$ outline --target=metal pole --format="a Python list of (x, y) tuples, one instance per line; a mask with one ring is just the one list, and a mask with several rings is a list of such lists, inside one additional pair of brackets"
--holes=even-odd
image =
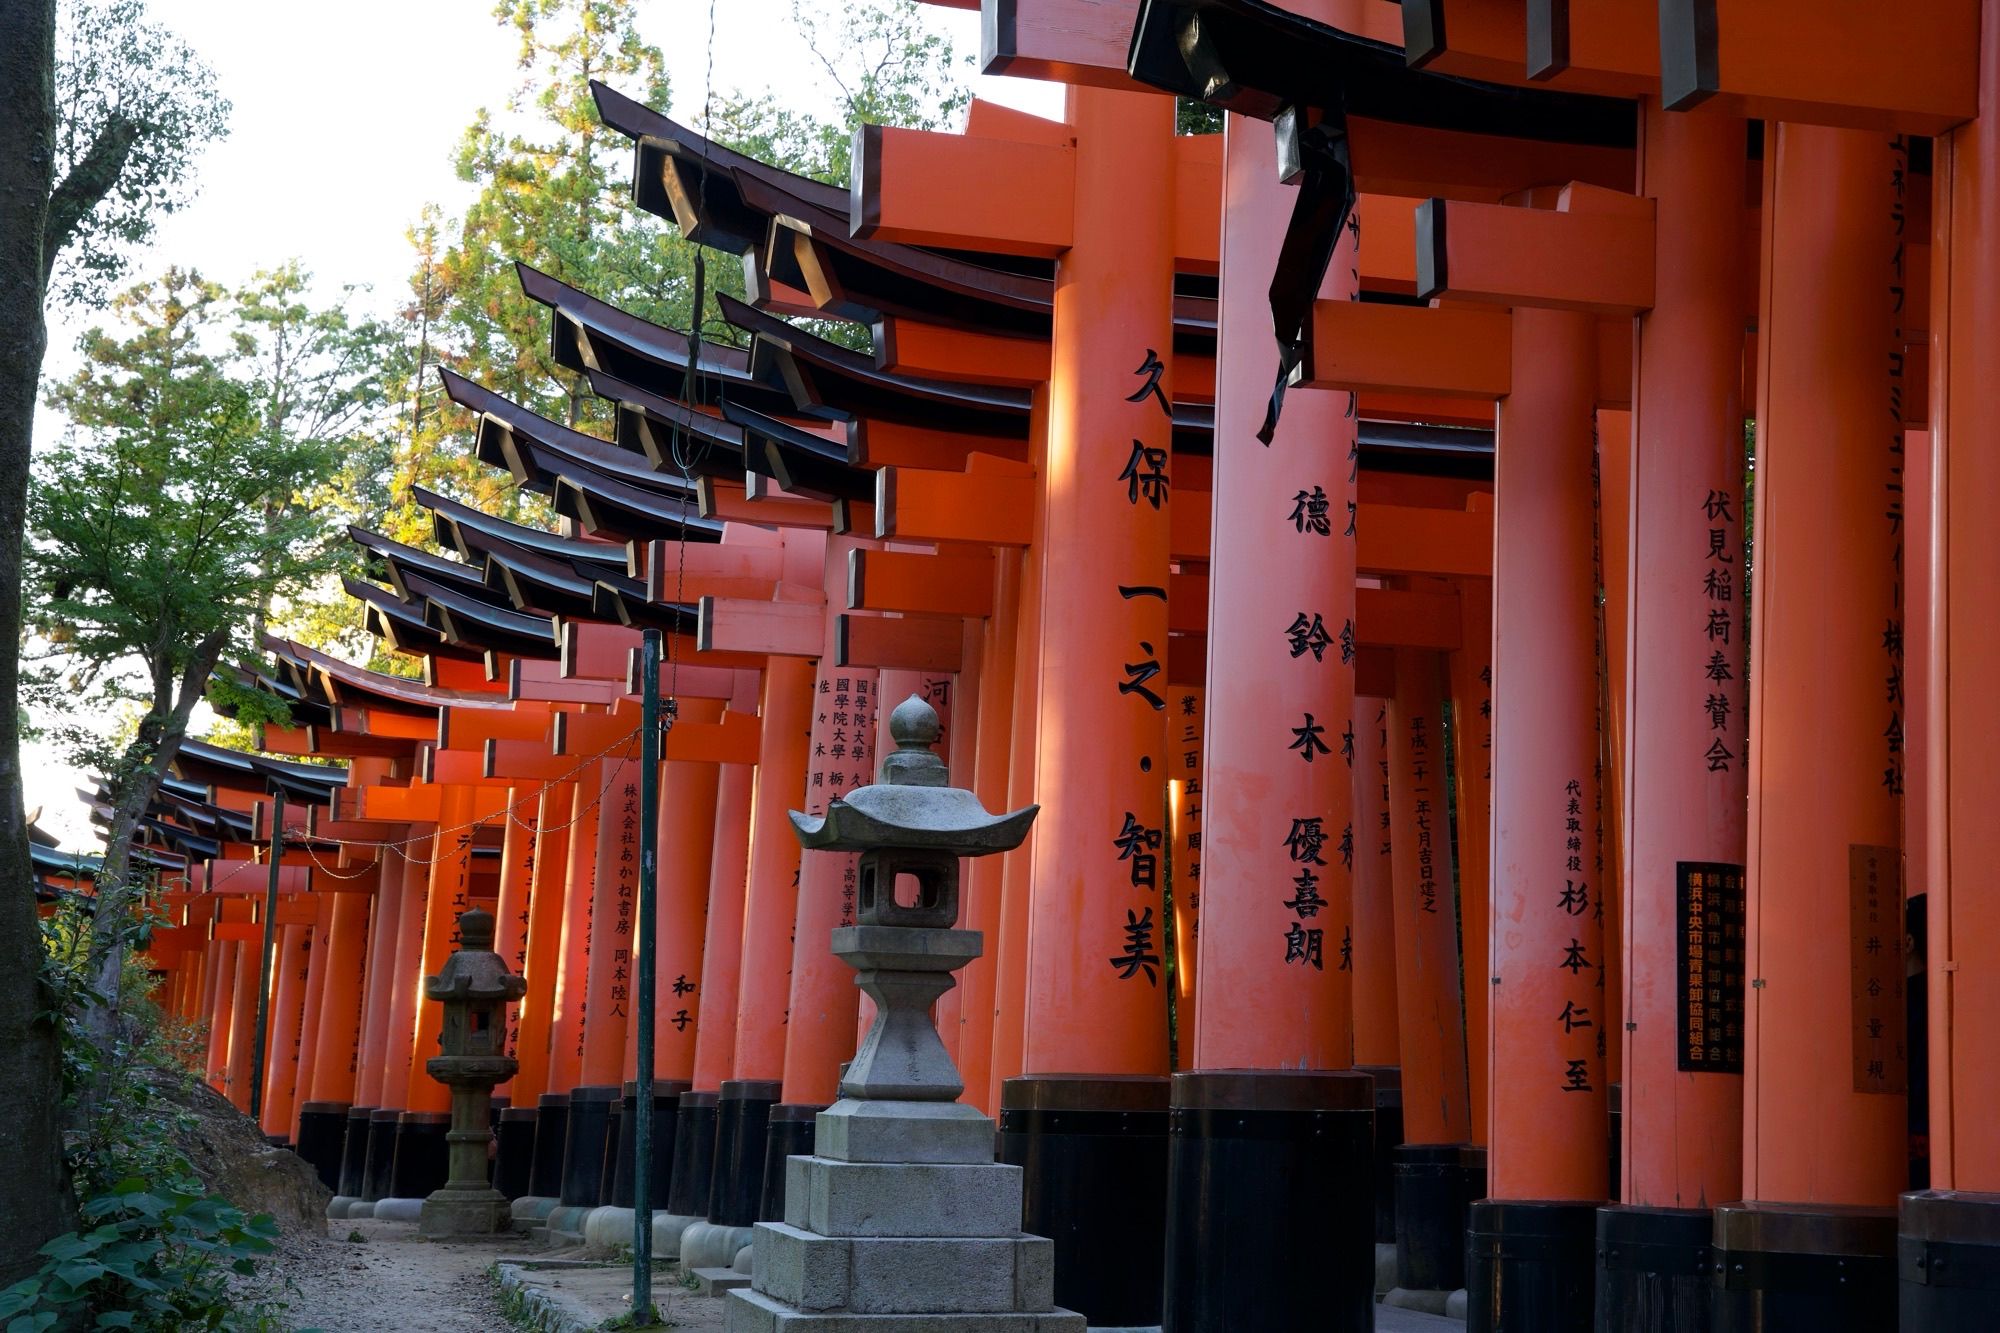
[(263, 918), (263, 935), (260, 970), (258, 976), (257, 1007), (253, 1049), (253, 1074), (249, 1097), (249, 1116), (258, 1121), (261, 1116), (267, 1047), (271, 971), (275, 946), (275, 917), (282, 859), (285, 793), (280, 787), (274, 794), (272, 825), (269, 841), (270, 864)]
[(657, 628), (643, 631), (641, 654), (641, 689), (642, 695), (640, 861), (636, 972), (637, 998), (635, 1159), (633, 1181), (634, 1223), (634, 1282), (631, 1311), (635, 1326), (656, 1322), (651, 1297), (652, 1271), (652, 1206), (650, 1180), (653, 1146), (653, 1088), (655, 1057), (655, 966), (657, 947), (658, 792), (661, 755), (659, 680), (661, 636)]

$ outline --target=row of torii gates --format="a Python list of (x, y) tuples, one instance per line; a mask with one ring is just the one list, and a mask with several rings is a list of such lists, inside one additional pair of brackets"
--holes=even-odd
[[(417, 997), (468, 902), (496, 903), (502, 954), (526, 976), (495, 1169), (519, 1216), (567, 1226), (627, 1191), (634, 827), (658, 819), (662, 1242), (692, 1248), (767, 1215), (856, 1041), (857, 996), (826, 935), (853, 914), (852, 858), (801, 854), (784, 816), (869, 781), (885, 695), (927, 694), (947, 717), (950, 768), (992, 808), (1044, 807), (1028, 846), (967, 870), (965, 922), (989, 942), (938, 1008), (947, 1043), (1027, 1182), (1025, 1230), (1057, 1239), (1057, 1301), (1102, 1325), (1234, 1330), (1370, 1327), (1378, 1240), (1412, 1304), (1461, 1285), (1476, 1329), (1972, 1329), (2000, 1286), (2000, 823), (1991, 818), (2000, 475), (2000, 326), (1980, 292), (2000, 289), (2000, 0), (1830, 7), (1793, 0), (1316, 0), (986, 0), (983, 67), (1070, 84), (1061, 123), (974, 102), (962, 134), (864, 128), (849, 191), (779, 172), (599, 88), (602, 118), (635, 140), (634, 197), (700, 243), (742, 257), (750, 300), (717, 299), (746, 348), (688, 339), (524, 267), (522, 287), (551, 310), (553, 357), (617, 407), (615, 439), (579, 434), (447, 373), (445, 390), (478, 418), (478, 453), (564, 516), (557, 536), (426, 494), (443, 556), (356, 531), (388, 583), (351, 585), (377, 635), (425, 663), (422, 683), (375, 675), (286, 642), (247, 681), (290, 701), (294, 725), (262, 734), (271, 754), (346, 758), (344, 772), (187, 746), (152, 830), (192, 865), (152, 949), (177, 1012), (211, 1020), (209, 1075), (247, 1106), (262, 892), (276, 851), (278, 957), (261, 1115), (359, 1209), (441, 1183), (446, 1091), (422, 1072), (439, 1020)], [(658, 811), (638, 808), (636, 644), (663, 629), (674, 721)], [(1225, 108), (1225, 134), (1177, 137), (1166, 90)], [(822, 339), (789, 315), (870, 328), (873, 354)]]

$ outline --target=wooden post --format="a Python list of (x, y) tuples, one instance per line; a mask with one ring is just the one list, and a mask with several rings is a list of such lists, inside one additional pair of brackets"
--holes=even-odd
[(1746, 944), (1744, 1203), (1717, 1210), (1716, 1261), (1754, 1269), (1774, 1233), (1765, 1218), (1780, 1212), (1813, 1229), (1807, 1244), (1787, 1244), (1793, 1269), (1718, 1295), (1717, 1319), (1756, 1308), (1764, 1319), (1832, 1330), (1881, 1328), (1894, 1322), (1894, 1199), (1906, 1179), (1899, 804), (1902, 777), (1900, 710), (1884, 687), (1902, 668), (1898, 556), (1902, 437), (1891, 345), (1896, 255), (1893, 190), (1907, 166), (1904, 152), (1878, 135), (1781, 124), (1765, 144), (1763, 282), (1759, 316), (1758, 439), (1749, 749), (1751, 759)]
[[(1353, 858), (1355, 511), (1359, 465), (1355, 399), (1346, 393), (1302, 393), (1292, 400), (1268, 446), (1256, 436), (1278, 369), (1278, 349), (1268, 330), (1268, 289), (1295, 193), (1277, 179), (1275, 139), (1268, 123), (1228, 116), (1224, 149), (1224, 212), (1208, 616), (1209, 650), (1204, 756), (1202, 873), (1213, 889), (1202, 901), (1197, 968), (1212, 1000), (1193, 1015), (1192, 1072), (1175, 1075), (1172, 1104), (1186, 1112), (1169, 1157), (1167, 1327), (1369, 1328), (1374, 1312), (1372, 1142), (1368, 1135), (1328, 1136), (1328, 1123), (1373, 1121), (1373, 1081), (1343, 1072), (1353, 1064), (1350, 912)], [(1320, 300), (1352, 299), (1359, 294), (1353, 234), (1336, 248)], [(1287, 1177), (1303, 1169), (1339, 1182), (1338, 1203), (1286, 1189)], [(1231, 1317), (1247, 1289), (1259, 1292), (1251, 1311)], [(1339, 1238), (1331, 1250), (1304, 1240), (1313, 1233)], [(1267, 1237), (1265, 1244), (1241, 1244), (1242, 1230)], [(1227, 1123), (1201, 1113), (1226, 1104)]]
[[(1543, 1328), (1588, 1330), (1593, 1317), (1594, 1226), (1607, 1181), (1602, 847), (1599, 838), (1599, 668), (1594, 551), (1594, 401), (1596, 390), (1596, 319), (1587, 313), (1519, 308), (1512, 314), (1514, 376), (1498, 417), (1492, 666), (1494, 707), (1489, 1042), (1489, 1198), (1473, 1204), (1468, 1221), (1468, 1328), (1522, 1329), (1521, 1306), (1531, 1304)], [(1546, 1242), (1532, 1264), (1498, 1240), (1520, 1233)]]

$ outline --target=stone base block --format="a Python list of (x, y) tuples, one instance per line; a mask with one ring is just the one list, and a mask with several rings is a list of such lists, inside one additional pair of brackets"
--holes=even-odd
[(727, 1226), (703, 1220), (687, 1228), (680, 1238), (679, 1255), (683, 1269), (691, 1271), (697, 1268), (728, 1268), (733, 1262), (736, 1254), (743, 1246), (752, 1242), (754, 1233), (750, 1226)]
[(678, 1260), (681, 1256), (684, 1233), (692, 1226), (707, 1219), (699, 1216), (656, 1212), (653, 1219), (653, 1252), (656, 1259)]
[(511, 1219), (508, 1201), (496, 1190), (490, 1188), (483, 1190), (436, 1190), (423, 1201), (418, 1218), (419, 1233), (427, 1237), (492, 1235), (506, 1229)]
[(997, 1164), (908, 1164), (844, 1162), (821, 1156), (788, 1158), (785, 1223), (829, 1237), (990, 1237), (1018, 1235), (1022, 1224), (1022, 1173), (1019, 1168)]
[(376, 1202), (356, 1199), (348, 1203), (345, 1213), (335, 1214), (329, 1208), (329, 1217), (341, 1216), (350, 1219), (370, 1218), (374, 1216)]
[(1394, 1244), (1378, 1242), (1375, 1247), (1375, 1293), (1379, 1299), (1395, 1288), (1396, 1264), (1396, 1248)]
[(820, 1157), (854, 1163), (988, 1164), (995, 1157), (995, 1122), (963, 1103), (841, 1100), (817, 1115), (813, 1150)]
[(584, 1222), (582, 1230), (585, 1243), (591, 1247), (609, 1249), (632, 1246), (634, 1237), (634, 1224), (635, 1214), (633, 1208), (608, 1205), (592, 1210)]
[(1040, 1313), (878, 1314), (847, 1312), (805, 1312), (792, 1309), (767, 1295), (750, 1289), (729, 1292), (726, 1308), (726, 1333), (1087, 1333), (1084, 1316), (1064, 1309)]
[(517, 1222), (542, 1223), (558, 1205), (558, 1199), (551, 1196), (529, 1195), (514, 1199), (510, 1206), (510, 1215)]
[(596, 1210), (595, 1205), (567, 1205), (559, 1204), (545, 1217), (544, 1226), (548, 1232), (561, 1234), (571, 1237), (579, 1243), (583, 1240), (583, 1230), (590, 1214)]
[(372, 1205), (372, 1216), (378, 1220), (415, 1223), (420, 1220), (425, 1198), (384, 1198)]
[(1436, 1289), (1411, 1289), (1396, 1287), (1385, 1293), (1381, 1303), (1388, 1306), (1437, 1315), (1444, 1315), (1453, 1292)]
[(753, 1261), (756, 1289), (788, 1305), (810, 1311), (843, 1310), (859, 1313), (909, 1314), (942, 1310), (958, 1313), (1037, 1312), (1053, 1308), (1053, 1242), (1026, 1235), (972, 1238), (831, 1237), (785, 1224), (759, 1224)]
[(721, 1296), (728, 1292), (749, 1287), (753, 1279), (732, 1267), (703, 1267), (686, 1271), (695, 1279), (697, 1294), (704, 1296)]
[(754, 1244), (741, 1247), (731, 1265), (733, 1269), (747, 1275), (753, 1273)]
[(1469, 1303), (1469, 1291), (1463, 1288), (1448, 1294), (1444, 1312), (1447, 1317), (1463, 1321), (1468, 1319)]
[(330, 1220), (337, 1219), (346, 1219), (349, 1215), (349, 1209), (360, 1200), (352, 1196), (336, 1195), (329, 1202), (325, 1211), (325, 1217)]

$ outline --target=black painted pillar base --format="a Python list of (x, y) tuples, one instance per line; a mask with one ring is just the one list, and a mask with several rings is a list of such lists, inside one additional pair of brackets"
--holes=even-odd
[(449, 1145), (447, 1139), (451, 1117), (447, 1113), (424, 1112), (405, 1112), (396, 1123), (394, 1157), (388, 1197), (403, 1199), (420, 1199), (443, 1187), (449, 1176)]
[(1374, 1237), (1376, 1244), (1394, 1244), (1396, 1235), (1393, 1150), (1403, 1142), (1402, 1093), (1399, 1066), (1357, 1066), (1357, 1072), (1370, 1075), (1374, 1082), (1374, 1206), (1375, 1212)]
[(599, 1176), (599, 1192), (595, 1202), (599, 1205), (631, 1207), (630, 1159), (623, 1159), (626, 1173), (624, 1183), (625, 1194), (622, 1200), (618, 1197), (618, 1173), (621, 1163), (620, 1149), (631, 1132), (626, 1123), (624, 1089), (632, 1085), (626, 1084), (609, 1104), (609, 1116), (606, 1126), (603, 1154)]
[(1083, 1314), (1092, 1326), (1143, 1327), (1162, 1322), (1165, 1248), (1169, 1084), (1166, 1077), (1042, 1074), (1007, 1079), (1002, 1084), (999, 1159), (1024, 1169), (1024, 1231), (1054, 1241), (1055, 1304)]
[(532, 1171), (538, 1114), (536, 1109), (508, 1107), (500, 1113), (496, 1134), (496, 1147), (492, 1177), (494, 1188), (510, 1201), (531, 1194)]
[(559, 1202), (564, 1207), (595, 1207), (602, 1191), (607, 1138), (611, 1127), (611, 1107), (620, 1093), (616, 1086), (587, 1086), (573, 1089), (569, 1096), (567, 1124), (563, 1153)]
[(330, 1190), (336, 1190), (340, 1181), (348, 1105), (343, 1103), (309, 1101), (302, 1104), (299, 1111), (299, 1130), (295, 1152), (314, 1168), (322, 1183)]
[(706, 1217), (712, 1224), (746, 1228), (759, 1221), (770, 1115), (781, 1095), (781, 1084), (775, 1080), (726, 1080), (721, 1083), (717, 1103), (717, 1133), (713, 1175)]
[(1469, 1204), (1466, 1237), (1467, 1333), (1591, 1333), (1594, 1318), (1595, 1238), (1598, 1203), (1589, 1202), (1482, 1199)]
[[(666, 1211), (675, 1149), (676, 1117), (680, 1095), (690, 1087), (686, 1081), (655, 1080), (653, 1094), (653, 1139), (649, 1188), (649, 1211)], [(637, 1082), (631, 1081), (623, 1084), (621, 1112), (617, 1121), (616, 1156), (611, 1203), (621, 1208), (635, 1206), (635, 1175), (637, 1155)]]
[(369, 1128), (373, 1107), (354, 1106), (349, 1108), (345, 1116), (341, 1149), (339, 1179), (335, 1191), (337, 1195), (354, 1199), (362, 1198), (366, 1174)]
[(1898, 1234), (1898, 1295), (1902, 1329), (1938, 1333), (1969, 1333), (1973, 1330), (1990, 1330), (2000, 1323), (2000, 1194), (1928, 1190), (1901, 1195)]
[(1896, 1213), (1893, 1209), (1745, 1201), (1717, 1207), (1713, 1229), (1713, 1333), (1772, 1333), (1777, 1330), (1810, 1330), (1814, 1333), (1882, 1333), (1897, 1326)]
[(1707, 1333), (1711, 1325), (1712, 1285), (1711, 1269), (1713, 1214), (1707, 1209), (1651, 1208), (1620, 1204), (1598, 1208), (1596, 1226), (1597, 1278), (1594, 1327), (1597, 1333)]
[(816, 1116), (824, 1106), (782, 1103), (773, 1107), (769, 1117), (761, 1196), (757, 1220), (774, 1222), (783, 1220), (785, 1198), (786, 1158), (793, 1156), (813, 1155), (816, 1133)]
[(564, 1151), (567, 1137), (569, 1099), (567, 1094), (545, 1093), (539, 1097), (535, 1125), (535, 1134), (531, 1157), (528, 1196), (555, 1199), (561, 1195)]
[(1374, 1085), (1368, 1074), (1351, 1071), (1202, 1070), (1174, 1074), (1171, 1081), (1163, 1328), (1166, 1333), (1291, 1333), (1308, 1328), (1328, 1333), (1367, 1333), (1374, 1328)]
[(1403, 1144), (1392, 1150), (1396, 1197), (1396, 1287), (1409, 1291), (1453, 1291), (1465, 1286), (1464, 1260), (1467, 1213), (1472, 1187), (1468, 1164), (1471, 1144)]
[(362, 1199), (371, 1203), (390, 1196), (390, 1190), (400, 1109), (378, 1108), (371, 1112), (364, 1171)]
[(1622, 1180), (1622, 1083), (1613, 1082), (1608, 1085), (1607, 1100), (1608, 1200), (1614, 1204), (1621, 1202)]
[(680, 1096), (668, 1189), (665, 1194), (665, 1210), (671, 1217), (706, 1217), (715, 1158), (718, 1093), (712, 1091), (689, 1091)]

